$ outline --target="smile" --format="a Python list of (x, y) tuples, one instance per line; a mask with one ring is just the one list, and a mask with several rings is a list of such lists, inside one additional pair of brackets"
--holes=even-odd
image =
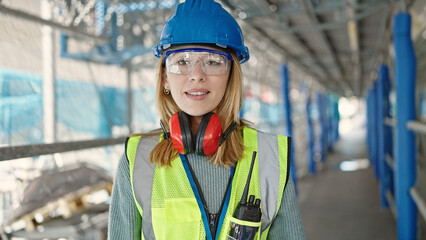
[(194, 96), (199, 96), (208, 94), (210, 92), (186, 92), (186, 94)]

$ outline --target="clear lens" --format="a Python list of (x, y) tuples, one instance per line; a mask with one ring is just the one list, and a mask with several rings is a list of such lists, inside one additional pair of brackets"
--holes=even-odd
[(199, 64), (206, 75), (222, 75), (226, 73), (229, 65), (231, 56), (226, 53), (222, 53), (218, 51), (203, 49), (203, 51), (196, 49), (181, 49), (183, 50), (178, 50), (167, 52), (165, 58), (166, 58), (165, 63), (167, 71), (171, 73), (183, 75), (187, 75), (191, 73), (196, 65)]

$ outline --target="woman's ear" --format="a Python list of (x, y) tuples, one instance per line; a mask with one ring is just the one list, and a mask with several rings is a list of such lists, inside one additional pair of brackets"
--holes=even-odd
[(169, 89), (170, 91), (170, 88), (166, 72), (164, 68), (163, 67), (162, 74), (162, 82), (163, 86), (165, 89)]

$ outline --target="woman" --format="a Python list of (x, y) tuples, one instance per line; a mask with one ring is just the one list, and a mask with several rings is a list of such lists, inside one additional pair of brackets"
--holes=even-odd
[(238, 116), (242, 101), (242, 76), (240, 64), (249, 59), (248, 49), (244, 46), (242, 32), (235, 19), (218, 4), (210, 0), (188, 0), (178, 5), (176, 12), (166, 21), (160, 43), (154, 47), (154, 54), (159, 58), (156, 100), (161, 117), (163, 131), (131, 137), (126, 144), (126, 153), (119, 163), (114, 185), (110, 209), (109, 239), (305, 239), (292, 180), (289, 176), (289, 138), (262, 133), (251, 128)]

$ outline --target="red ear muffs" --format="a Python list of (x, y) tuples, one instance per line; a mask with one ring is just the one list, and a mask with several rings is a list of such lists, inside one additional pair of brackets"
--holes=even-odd
[(183, 112), (178, 112), (171, 116), (169, 123), (170, 129), (170, 136), (172, 140), (175, 150), (180, 153), (183, 154), (194, 152), (194, 148), (193, 144), (192, 139), (191, 127), (189, 118), (187, 114)]
[(215, 153), (219, 146), (219, 140), (222, 133), (222, 129), (219, 117), (214, 113), (211, 112), (204, 115), (199, 126), (195, 140), (195, 145), (192, 138), (191, 127), (189, 116), (183, 112), (179, 112), (174, 114), (171, 118), (169, 123), (170, 129), (170, 136), (172, 140), (175, 150), (181, 154), (194, 153), (205, 156), (209, 156)]
[(210, 112), (204, 115), (197, 132), (195, 143), (196, 143), (195, 148), (196, 152), (200, 155), (209, 156), (213, 154), (218, 150), (219, 144), (220, 135), (222, 134), (222, 129), (220, 119), (214, 112)]

